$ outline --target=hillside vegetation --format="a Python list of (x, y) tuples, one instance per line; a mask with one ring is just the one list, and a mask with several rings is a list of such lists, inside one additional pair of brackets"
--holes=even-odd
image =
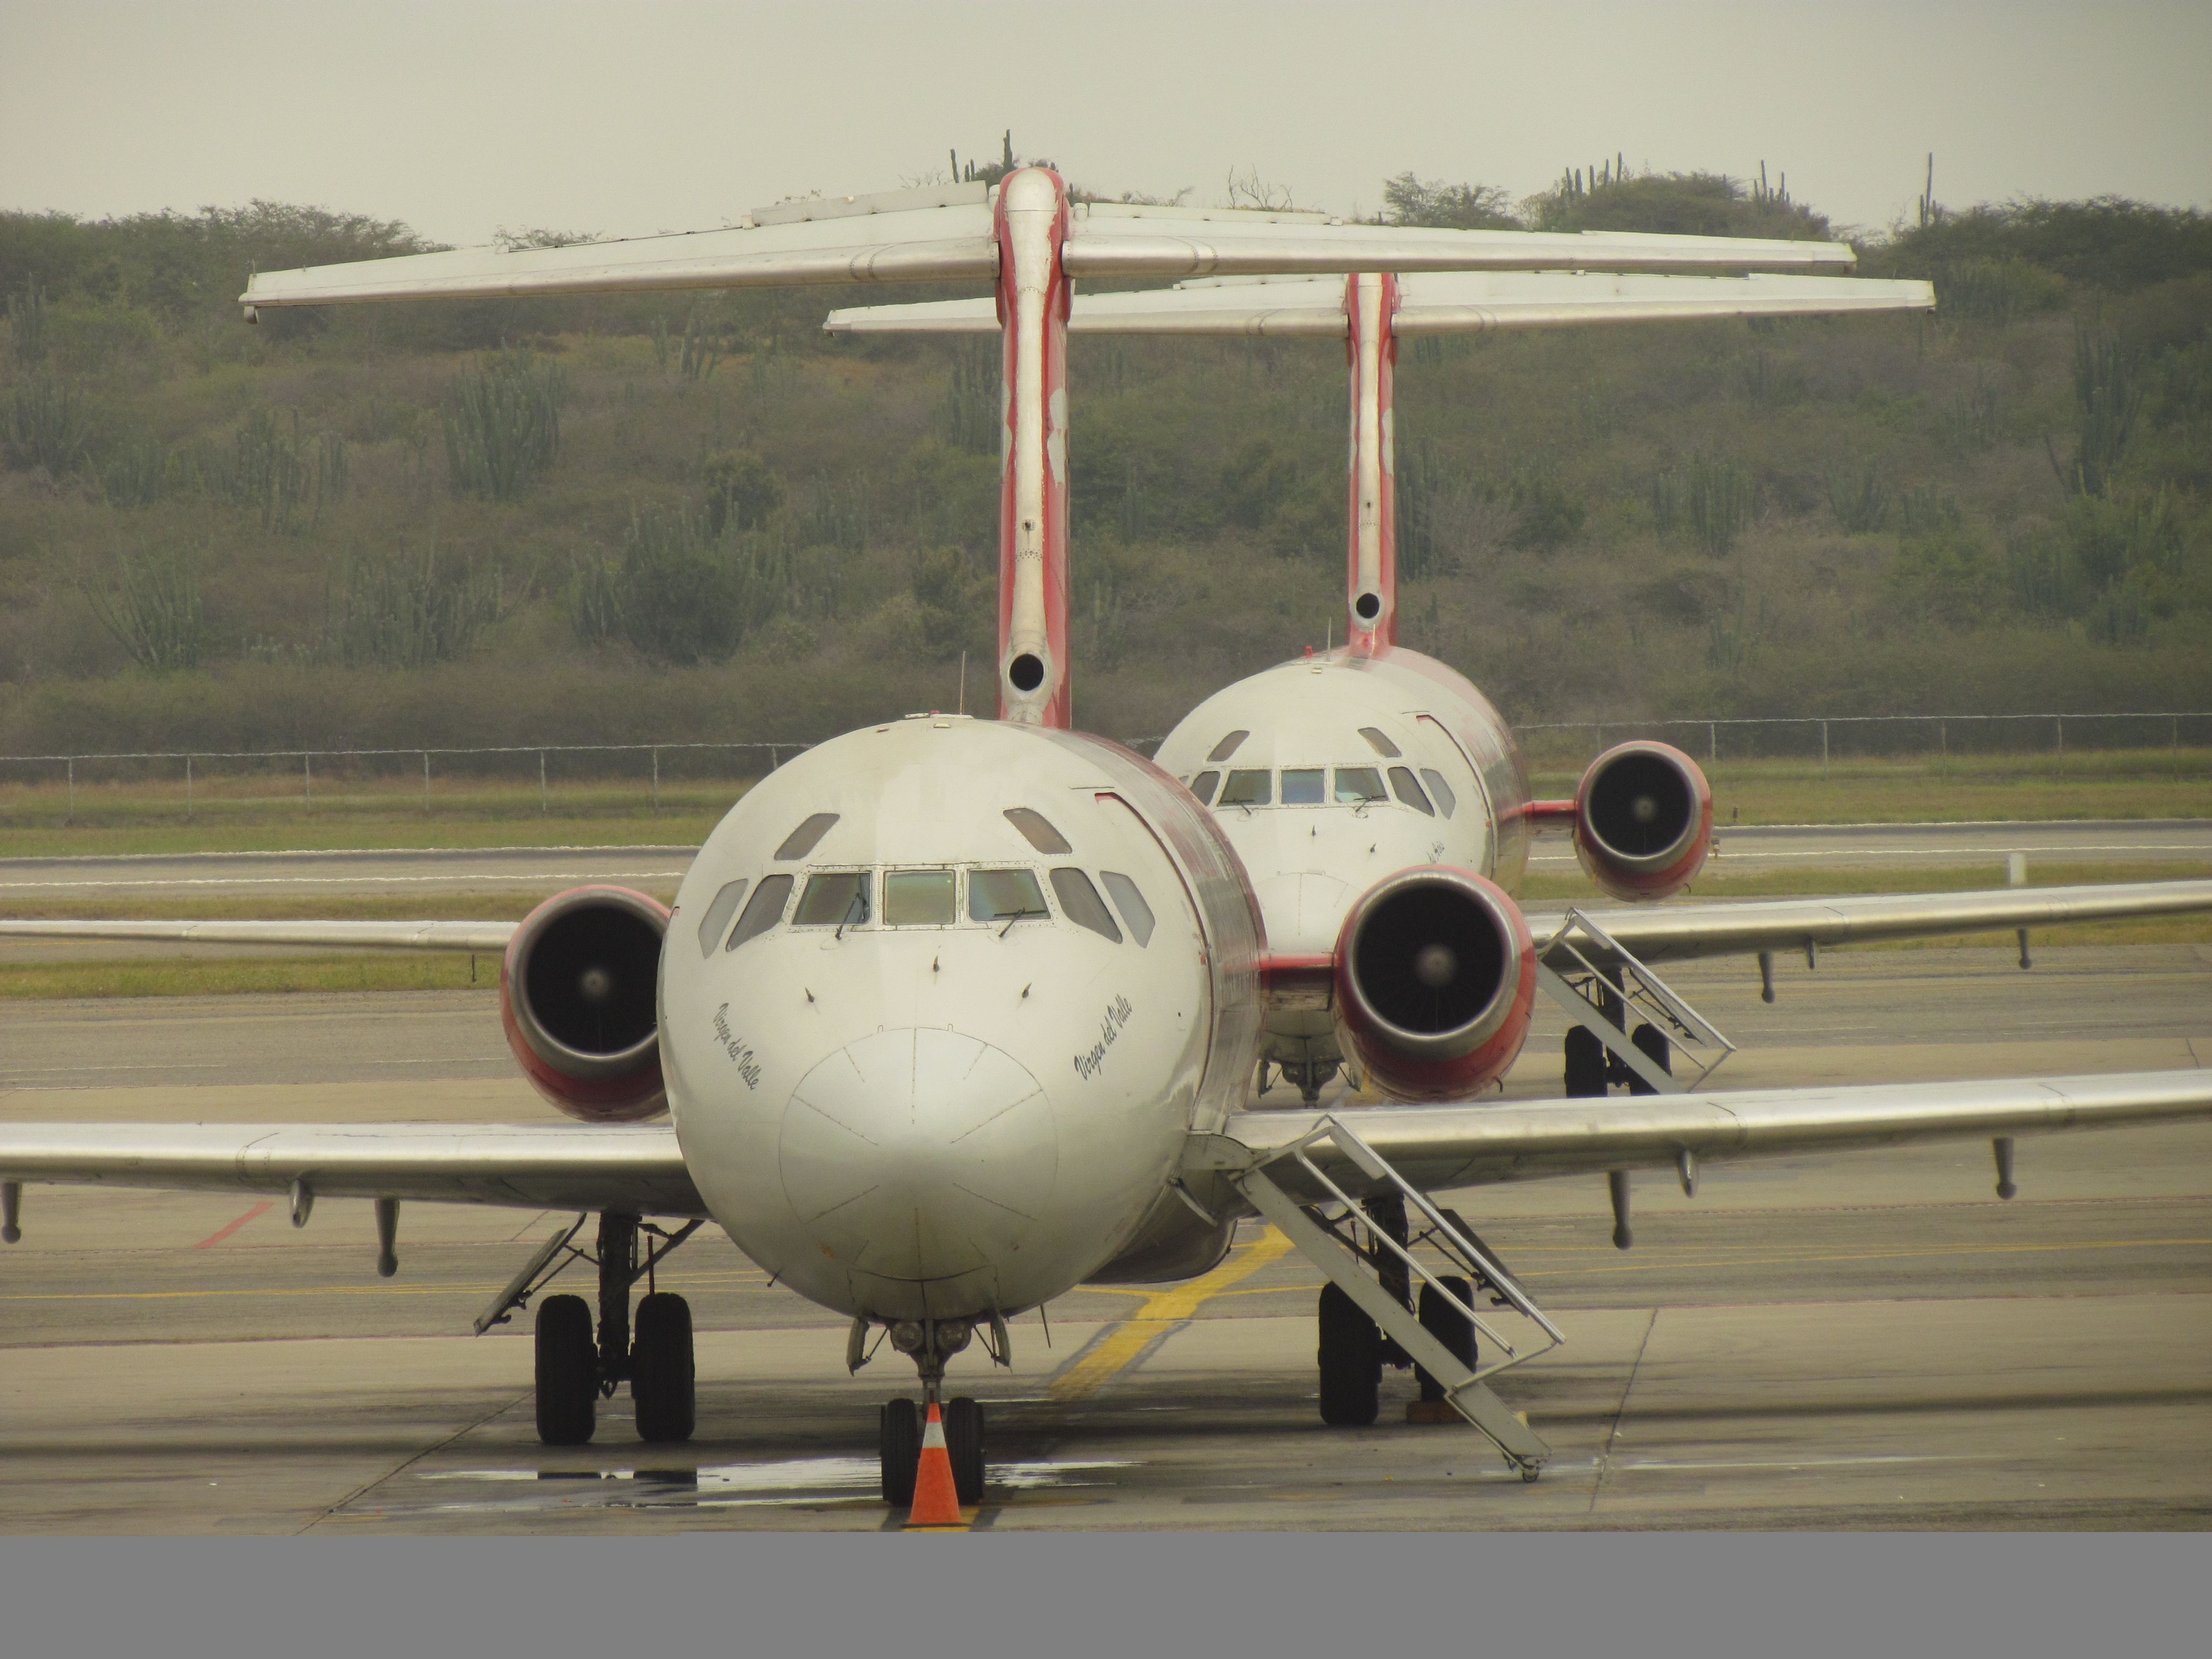
[[(234, 303), (248, 270), (404, 252), (424, 246), (402, 225), (264, 203), (88, 223), (64, 215), (0, 214), (0, 289), (9, 296), (0, 409), (0, 751), (807, 738), (960, 696), (988, 701), (995, 576), (997, 370), (989, 344), (825, 337), (820, 320), (848, 291), (430, 305), (271, 313), (246, 328)], [(1517, 718), (2212, 707), (2212, 222), (2201, 213), (2102, 200), (1924, 209), (1919, 223), (1863, 244), (1863, 272), (1933, 277), (1936, 316), (1615, 328), (1409, 343), (1398, 379), (1403, 637), (1462, 666)], [(1315, 342), (1077, 342), (1071, 346), (1077, 714), (1085, 726), (1155, 735), (1220, 683), (1328, 637), (1341, 612), (1344, 415), (1342, 351)], [(1603, 167), (1516, 205), (1495, 189), (1402, 175), (1386, 187), (1387, 214), (1407, 222), (1827, 237), (1827, 220), (1761, 181)]]

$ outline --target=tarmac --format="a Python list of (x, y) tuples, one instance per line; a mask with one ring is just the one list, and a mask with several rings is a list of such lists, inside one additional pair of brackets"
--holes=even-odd
[[(1320, 1276), (1276, 1236), (1249, 1225), (1221, 1267), (1186, 1285), (1079, 1291), (1014, 1322), (1011, 1370), (960, 1356), (952, 1382), (987, 1403), (991, 1479), (975, 1529), (1777, 1528), (2191, 1528), (2212, 1525), (2212, 1124), (2021, 1139), (2014, 1200), (1997, 1200), (1985, 1142), (1706, 1167), (1694, 1200), (1664, 1176), (1638, 1177), (1635, 1248), (1614, 1251), (1602, 1181), (1481, 1188), (1450, 1198), (1559, 1322), (1568, 1341), (1494, 1379), (1557, 1453), (1528, 1486), (1471, 1429), (1407, 1423), (1411, 1374), (1386, 1373), (1383, 1419), (1370, 1429), (1328, 1429), (1315, 1413), (1312, 1309)], [(624, 1392), (605, 1402), (591, 1446), (544, 1449), (532, 1431), (527, 1316), (477, 1339), (470, 1321), (562, 1215), (410, 1204), (400, 1219), (398, 1277), (377, 1279), (368, 1206), (326, 1202), (296, 1231), (279, 1200), (33, 1187), (24, 1192), (23, 1241), (0, 1252), (0, 1528), (14, 1533), (519, 1533), (896, 1527), (875, 1493), (875, 1408), (914, 1380), (888, 1350), (848, 1378), (842, 1322), (773, 1285), (711, 1227), (672, 1258), (659, 1283), (690, 1297), (698, 1326), (699, 1432), (681, 1448), (636, 1442)], [(0, 1119), (156, 1120), (542, 1119), (547, 1111), (514, 1076), (489, 992), (0, 1004)], [(1749, 963), (1690, 963), (1668, 977), (1740, 1045), (1714, 1085), (2010, 1075), (2212, 1064), (2212, 948), (2172, 945), (2051, 949), (2025, 975), (2000, 951), (1832, 952), (1762, 1005)], [(1513, 1097), (1557, 1093), (1559, 1026), (1547, 1014), (1508, 1085)]]

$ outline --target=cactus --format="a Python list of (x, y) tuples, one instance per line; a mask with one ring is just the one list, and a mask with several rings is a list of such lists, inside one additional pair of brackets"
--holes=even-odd
[(519, 498), (532, 480), (550, 469), (557, 458), (561, 441), (560, 413), (568, 392), (566, 379), (558, 364), (525, 351), (505, 351), (465, 374), (449, 389), (442, 412), (450, 485), (455, 493), (508, 501)]
[(198, 667), (204, 634), (204, 617), (194, 556), (189, 547), (181, 544), (137, 555), (117, 552), (113, 585), (105, 589), (86, 585), (83, 590), (94, 614), (140, 666), (155, 673)]
[(528, 589), (510, 597), (501, 574), (441, 566), (434, 531), (417, 560), (401, 544), (379, 552), (356, 546), (343, 555), (334, 569), (327, 597), (325, 656), (349, 666), (419, 668), (465, 656), (483, 629), (509, 615)]
[(86, 459), (96, 433), (97, 423), (92, 412), (69, 382), (43, 371), (26, 377), (16, 385), (7, 447), (16, 465), (43, 468), (58, 478), (68, 473)]
[(1857, 534), (1880, 531), (1888, 518), (1891, 495), (1875, 462), (1869, 461), (1855, 473), (1846, 468), (1830, 467), (1825, 475), (1831, 507), (1840, 527), (1847, 532)]
[(46, 298), (35, 277), (27, 278), (22, 296), (9, 295), (6, 305), (10, 325), (10, 349), (15, 362), (26, 368), (36, 368), (44, 363), (49, 349)]

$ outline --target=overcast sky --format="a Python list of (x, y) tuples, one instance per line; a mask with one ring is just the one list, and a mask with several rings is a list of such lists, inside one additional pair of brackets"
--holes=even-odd
[(1622, 152), (1634, 167), (1787, 173), (1792, 193), (1844, 223), (1878, 228), (1910, 213), (1930, 149), (1942, 202), (2117, 193), (2171, 204), (2212, 204), (2212, 3), (1829, 0), (1829, 3), (1472, 3), (1193, 0), (994, 4), (975, 0), (688, 3), (571, 0), (0, 0), (0, 206), (99, 216), (271, 198), (397, 218), (444, 242), (481, 243), (502, 226), (635, 234), (710, 226), (789, 194), (890, 189), (946, 167), (946, 153), (995, 155), (1001, 129), (1088, 187), (1223, 198), (1228, 171), (1251, 167), (1304, 205), (1372, 212), (1384, 178), (1403, 170), (1535, 192), (1568, 166)]

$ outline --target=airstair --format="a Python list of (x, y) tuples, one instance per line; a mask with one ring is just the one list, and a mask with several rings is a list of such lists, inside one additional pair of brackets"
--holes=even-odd
[[(1533, 1481), (1553, 1454), (1549, 1446), (1487, 1386), (1486, 1378), (1563, 1344), (1565, 1336), (1455, 1216), (1439, 1208), (1339, 1118), (1325, 1115), (1308, 1133), (1255, 1163), (1226, 1173), (1245, 1198), (1369, 1316), (1404, 1355), (1428, 1373), (1458, 1413), (1495, 1443), (1525, 1480)], [(1475, 1365), (1465, 1363), (1415, 1316), (1413, 1295), (1394, 1291), (1393, 1284), (1409, 1291), (1418, 1282), (1469, 1322), (1478, 1336)], [(1364, 1191), (1357, 1197), (1328, 1175), (1313, 1156), (1313, 1148), (1326, 1140), (1359, 1172)], [(1478, 1310), (1477, 1302), (1517, 1314), (1535, 1329), (1515, 1344)], [(1414, 1220), (1402, 1240), (1372, 1218), (1377, 1201), (1401, 1200)], [(1474, 1294), (1464, 1299), (1442, 1279), (1455, 1272), (1465, 1273)], [(1328, 1195), (1319, 1205), (1304, 1201), (1283, 1183)], [(1425, 1246), (1450, 1265), (1435, 1270), (1416, 1253)]]
[[(1559, 929), (1537, 952), (1538, 986), (1603, 1046), (1623, 1073), (1645, 1085), (1637, 1092), (1674, 1093), (1700, 1088), (1735, 1050), (1735, 1045), (1587, 915), (1571, 908)], [(1645, 1024), (1668, 1041), (1654, 1053), (1636, 1042), (1636, 1026)], [(1666, 1057), (1669, 1048), (1690, 1061), (1692, 1070), (1685, 1077), (1672, 1071)]]

